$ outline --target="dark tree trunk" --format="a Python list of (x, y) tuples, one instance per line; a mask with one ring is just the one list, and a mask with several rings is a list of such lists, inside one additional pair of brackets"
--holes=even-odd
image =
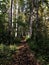
[(11, 43), (12, 39), (11, 35), (12, 37), (12, 8), (13, 0), (11, 0), (11, 4), (9, 12), (9, 45)]

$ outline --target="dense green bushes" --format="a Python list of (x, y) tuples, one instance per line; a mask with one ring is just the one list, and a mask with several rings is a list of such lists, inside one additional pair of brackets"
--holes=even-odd
[(47, 65), (47, 64), (49, 61), (49, 39), (46, 40), (42, 39), (43, 41), (40, 40), (39, 42), (35, 41), (33, 43), (33, 40), (30, 40), (28, 43), (30, 47), (30, 49), (34, 51), (36, 55), (36, 57), (44, 64), (42, 65)]
[(10, 65), (12, 60), (12, 54), (16, 52), (16, 46), (14, 45), (7, 46), (2, 44), (0, 46), (0, 65)]

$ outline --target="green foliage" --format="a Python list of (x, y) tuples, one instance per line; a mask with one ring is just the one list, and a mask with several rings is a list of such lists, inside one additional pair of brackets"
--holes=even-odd
[[(15, 49), (16, 51), (16, 46), (14, 44), (12, 48), (12, 45), (8, 46), (1, 44), (0, 47), (0, 65), (2, 64), (3, 65), (7, 65), (11, 64), (13, 52), (14, 53), (16, 52)], [(5, 63), (5, 61), (6, 61), (6, 62)]]

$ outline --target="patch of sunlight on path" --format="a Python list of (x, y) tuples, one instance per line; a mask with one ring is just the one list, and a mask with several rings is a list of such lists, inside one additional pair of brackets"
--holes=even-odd
[(24, 47), (24, 45), (20, 45), (18, 46), (14, 44), (15, 45), (10, 45), (10, 49), (19, 49)]

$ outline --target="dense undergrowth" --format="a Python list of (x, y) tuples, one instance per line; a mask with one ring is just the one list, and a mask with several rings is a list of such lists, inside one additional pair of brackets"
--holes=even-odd
[(42, 41), (38, 42), (33, 42), (35, 41), (31, 42), (31, 41), (32, 40), (28, 41), (28, 43), (30, 47), (30, 49), (34, 51), (37, 59), (41, 61), (43, 64), (44, 65), (49, 65), (49, 49), (48, 51), (49, 47), (49, 43), (47, 39), (47, 41), (43, 43), (43, 41), (41, 42)]
[(11, 45), (7, 46), (2, 44), (0, 44), (0, 65), (8, 65), (9, 62), (9, 65), (10, 65), (10, 63), (12, 60), (12, 55), (15, 51), (16, 53), (16, 46), (15, 45)]

